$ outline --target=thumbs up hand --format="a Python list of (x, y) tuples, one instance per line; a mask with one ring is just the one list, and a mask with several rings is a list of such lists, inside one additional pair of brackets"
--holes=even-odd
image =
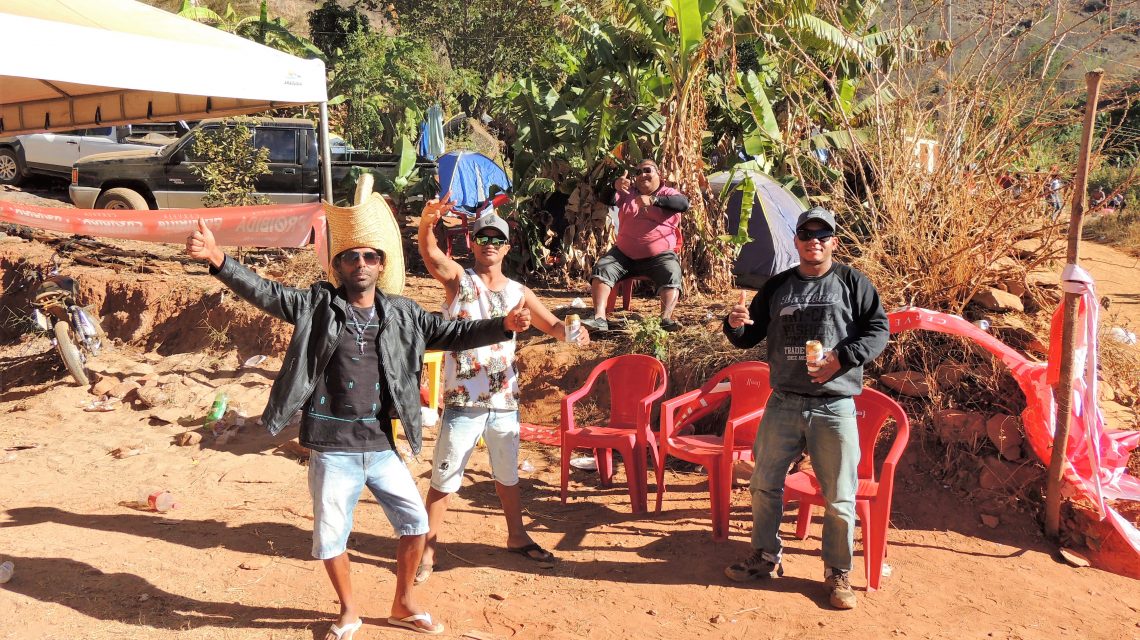
[(216, 268), (220, 268), (224, 260), (224, 253), (218, 248), (213, 234), (200, 217), (197, 222), (197, 229), (187, 237), (185, 253), (192, 258), (202, 260), (207, 260)]
[(614, 187), (617, 192), (623, 196), (629, 192), (631, 186), (631, 182), (628, 176), (628, 170), (623, 172), (623, 175), (614, 181)]
[(738, 303), (732, 307), (727, 319), (729, 326), (735, 329), (740, 328), (741, 326), (754, 324), (753, 320), (751, 320), (749, 310), (746, 304), (745, 292), (741, 290)]
[(503, 324), (505, 330), (519, 333), (524, 332), (530, 328), (531, 324), (531, 317), (530, 310), (526, 307), (525, 296), (515, 308), (514, 308), (504, 317)]

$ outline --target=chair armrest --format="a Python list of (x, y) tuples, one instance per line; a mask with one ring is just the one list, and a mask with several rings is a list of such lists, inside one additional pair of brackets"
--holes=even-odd
[(761, 407), (740, 415), (727, 421), (723, 439), (723, 451), (726, 456), (730, 456), (734, 446), (734, 435), (736, 429), (749, 423), (761, 419), (765, 411), (766, 407)]
[(886, 456), (879, 475), (880, 482), (893, 482), (893, 477), (897, 464), (901, 457), (909, 441), (909, 420), (905, 414), (892, 414), (896, 422), (896, 435), (893, 443)]
[(591, 392), (593, 386), (600, 375), (606, 369), (599, 366), (593, 370), (583, 385), (583, 386), (567, 395), (562, 399), (561, 406), (561, 420), (560, 429), (564, 432), (575, 428), (573, 409), (573, 405)]
[(696, 389), (667, 400), (662, 403), (661, 408), (661, 437), (663, 441), (670, 437), (674, 431), (676, 419), (676, 410), (698, 398), (702, 393), (700, 389)]

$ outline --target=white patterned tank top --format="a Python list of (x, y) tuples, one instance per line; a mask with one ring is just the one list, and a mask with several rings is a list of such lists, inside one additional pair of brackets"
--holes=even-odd
[[(449, 407), (464, 408), (482, 408), (502, 410), (518, 410), (518, 386), (514, 364), (515, 341), (513, 339), (474, 349), (444, 352), (444, 404)], [(443, 308), (443, 318), (450, 320), (479, 320), (503, 317), (523, 299), (525, 288), (519, 283), (509, 279), (501, 291), (491, 291), (472, 269), (467, 269), (460, 281), (460, 288), (454, 300)]]

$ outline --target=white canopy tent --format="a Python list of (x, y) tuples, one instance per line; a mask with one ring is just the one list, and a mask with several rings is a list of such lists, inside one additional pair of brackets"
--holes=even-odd
[(322, 61), (301, 59), (132, 0), (0, 0), (0, 28), (8, 55), (0, 57), (0, 135), (83, 128), (116, 124), (214, 117), (253, 113), (284, 106), (320, 103), (326, 194), (332, 191), (328, 148), (325, 68)]

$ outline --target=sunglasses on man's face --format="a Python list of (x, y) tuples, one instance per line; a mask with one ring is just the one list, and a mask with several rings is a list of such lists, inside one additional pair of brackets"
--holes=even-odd
[(350, 250), (340, 254), (340, 261), (345, 264), (355, 265), (357, 261), (362, 259), (367, 266), (375, 266), (380, 264), (380, 255), (373, 251), (360, 251)]
[(490, 245), (496, 247), (506, 244), (507, 240), (504, 238), (496, 236), (480, 235), (474, 238), (475, 245), (482, 246)]
[(644, 167), (640, 167), (635, 170), (636, 173), (643, 174), (651, 174), (655, 172), (654, 167), (650, 166), (646, 166)]
[(796, 231), (796, 237), (802, 242), (808, 242), (813, 239), (817, 239), (822, 243), (824, 243), (831, 239), (834, 235), (834, 231), (825, 228), (816, 230), (804, 229), (800, 229)]

